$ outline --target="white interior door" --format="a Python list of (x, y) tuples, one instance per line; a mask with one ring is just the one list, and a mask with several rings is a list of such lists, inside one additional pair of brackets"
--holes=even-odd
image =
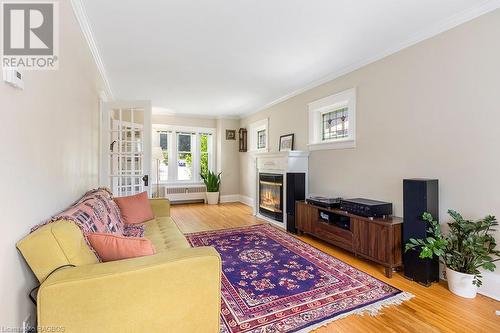
[(151, 103), (147, 101), (124, 101), (122, 102), (103, 102), (102, 107), (101, 148), (101, 172), (100, 181), (102, 186), (109, 187), (115, 196), (125, 196), (147, 191), (150, 195), (151, 169)]

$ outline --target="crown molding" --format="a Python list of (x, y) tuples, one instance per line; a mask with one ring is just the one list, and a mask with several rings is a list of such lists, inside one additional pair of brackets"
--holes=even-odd
[(75, 15), (86, 40), (91, 52), (99, 72), (103, 81), (107, 101), (108, 100), (113, 100), (113, 94), (105, 68), (104, 64), (100, 55), (86, 12), (83, 4), (81, 0), (71, 0), (71, 4)]
[(265, 110), (273, 106), (289, 99), (302, 93), (326, 83), (377, 61), (396, 53), (411, 46), (442, 33), (490, 12), (500, 8), (500, 0), (490, 0), (478, 6), (475, 6), (458, 14), (441, 21), (434, 25), (417, 33), (401, 43), (396, 44), (384, 51), (374, 56), (368, 57), (329, 74), (308, 84), (303, 87), (276, 99), (268, 103), (254, 111), (243, 113), (240, 118), (246, 118), (261, 111)]
[(170, 111), (160, 110), (154, 108), (156, 107), (153, 107), (152, 114), (154, 116), (168, 116), (172, 117), (191, 118), (196, 118), (201, 119), (214, 120), (218, 119), (217, 116), (203, 115), (200, 114), (182, 113)]

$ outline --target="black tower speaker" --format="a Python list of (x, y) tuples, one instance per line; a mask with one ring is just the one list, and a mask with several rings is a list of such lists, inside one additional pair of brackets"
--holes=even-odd
[[(403, 198), (404, 212), (403, 235), (403, 252), (406, 243), (412, 238), (425, 238), (427, 235), (427, 223), (422, 220), (422, 214), (427, 211), (436, 219), (438, 219), (439, 208), (438, 203), (438, 179), (403, 179)], [(406, 251), (403, 256), (404, 274), (405, 277), (427, 286), (435, 281), (439, 281), (439, 259), (435, 257), (432, 260), (419, 258), (419, 249)]]
[(286, 173), (286, 208), (287, 224), (286, 228), (288, 232), (297, 233), (295, 222), (295, 211), (296, 207), (295, 202), (301, 200), (305, 200), (305, 173)]

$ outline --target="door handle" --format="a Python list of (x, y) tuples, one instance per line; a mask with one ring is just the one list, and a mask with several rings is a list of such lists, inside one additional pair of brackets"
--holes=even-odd
[(149, 177), (148, 175), (144, 175), (142, 178), (143, 182), (144, 182), (144, 186), (148, 186), (149, 182)]

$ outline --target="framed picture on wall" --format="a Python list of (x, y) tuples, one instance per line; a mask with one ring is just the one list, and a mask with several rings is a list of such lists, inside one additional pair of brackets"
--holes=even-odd
[(226, 140), (236, 140), (236, 130), (226, 130)]
[(280, 136), (279, 149), (279, 151), (290, 151), (294, 149), (294, 134), (286, 134), (288, 135), (284, 135)]

